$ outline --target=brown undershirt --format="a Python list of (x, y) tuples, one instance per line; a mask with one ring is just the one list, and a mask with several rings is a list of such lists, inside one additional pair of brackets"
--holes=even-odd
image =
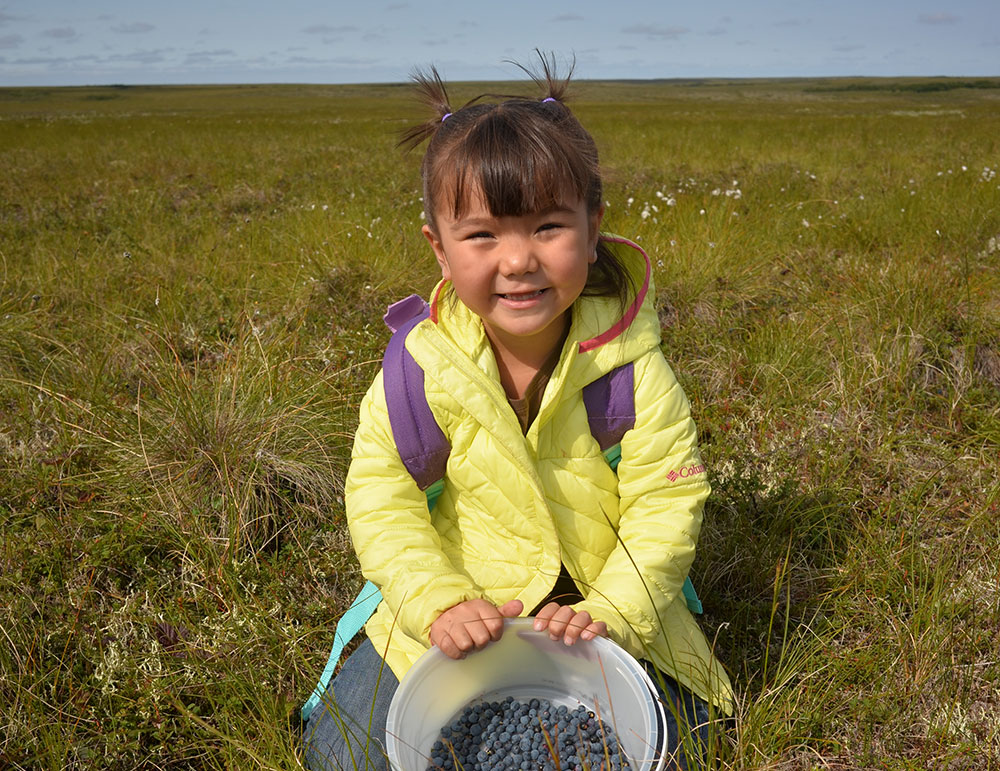
[(553, 351), (536, 373), (525, 390), (524, 395), (520, 398), (512, 398), (508, 396), (508, 401), (518, 419), (522, 429), (522, 433), (526, 434), (531, 424), (538, 413), (546, 386), (559, 361), (562, 347), (562, 342)]

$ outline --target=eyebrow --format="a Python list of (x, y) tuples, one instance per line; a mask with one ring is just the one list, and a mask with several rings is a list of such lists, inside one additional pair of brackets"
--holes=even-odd
[[(491, 215), (487, 217), (462, 217), (454, 221), (454, 225), (462, 227), (469, 226), (483, 226), (491, 224), (505, 216), (515, 216), (513, 215), (495, 216)], [(572, 214), (574, 210), (570, 207), (562, 205), (547, 207), (536, 212), (532, 212), (524, 216), (536, 215), (541, 217), (557, 214)]]
[(468, 218), (470, 217), (462, 217), (461, 219), (454, 220), (450, 223), (450, 227), (456, 228), (477, 227), (484, 227), (494, 224), (498, 218), (490, 217), (486, 218), (480, 217)]

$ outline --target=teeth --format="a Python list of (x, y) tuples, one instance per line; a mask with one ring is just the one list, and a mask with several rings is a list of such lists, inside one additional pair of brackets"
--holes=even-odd
[(516, 294), (501, 294), (502, 298), (517, 300), (530, 299), (537, 296), (541, 294), (543, 290), (536, 290), (536, 291), (524, 293)]

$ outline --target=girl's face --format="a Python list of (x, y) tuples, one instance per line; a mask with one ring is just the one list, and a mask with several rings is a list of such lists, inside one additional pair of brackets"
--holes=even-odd
[(511, 354), (521, 362), (540, 365), (561, 339), (569, 319), (568, 310), (584, 289), (590, 265), (596, 260), (596, 248), (603, 209), (592, 214), (588, 212), (584, 201), (564, 202), (552, 209), (520, 216), (495, 217), (489, 211), (480, 195), (473, 195), (461, 216), (456, 218), (451, 211), (436, 211), (434, 228), (425, 224), (423, 231), (434, 251), (444, 279), (450, 279), (460, 300), (483, 320), (487, 334), (499, 355)]

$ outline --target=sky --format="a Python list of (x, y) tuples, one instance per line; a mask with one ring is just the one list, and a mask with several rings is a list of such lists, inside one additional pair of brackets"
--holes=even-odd
[(503, 0), (499, 2), (461, 0), (160, 0), (0, 0), (0, 86), (197, 83), (335, 83), (402, 82), (416, 66), (435, 65), (447, 80), (495, 80), (521, 77), (508, 60), (531, 63), (536, 48), (553, 52), (561, 63), (576, 57), (575, 78), (640, 78), (875, 76), (1000, 76), (1000, 0), (861, 0), (778, 2), (771, 0), (605, 0)]

